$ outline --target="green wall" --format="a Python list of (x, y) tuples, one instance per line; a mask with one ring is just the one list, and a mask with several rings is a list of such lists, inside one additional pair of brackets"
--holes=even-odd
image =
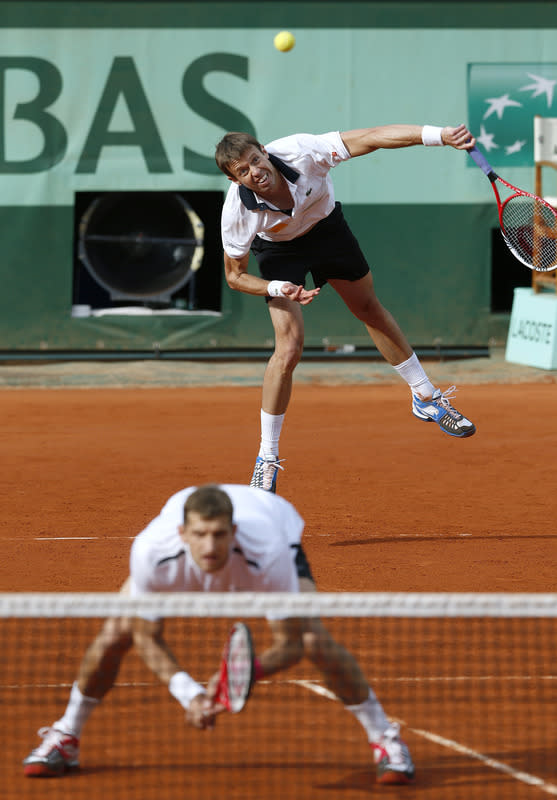
[[(27, 350), (126, 351), (269, 347), (272, 333), (264, 302), (223, 288), (221, 315), (75, 318), (71, 316), (74, 263), (74, 199), (77, 192), (114, 191), (227, 191), (227, 180), (216, 171), (212, 158), (215, 144), (226, 129), (252, 129), (263, 142), (297, 131), (323, 132), (398, 122), (456, 124), (469, 118), (468, 76), (470, 64), (493, 62), (504, 66), (519, 61), (545, 68), (557, 60), (557, 3), (287, 2), (268, 3), (156, 2), (21, 2), (0, 4), (0, 89), (4, 116), (0, 121), (0, 282), (0, 351)], [(336, 192), (370, 262), (379, 296), (394, 314), (414, 345), (486, 345), (490, 326), (491, 230), (497, 224), (489, 184), (466, 155), (450, 149), (418, 148), (394, 152), (382, 151), (340, 166), (333, 172)], [(328, 288), (305, 310), (308, 346), (319, 347), (325, 342), (368, 346), (369, 338)], [(283, 55), (272, 48), (272, 38), (279, 29), (292, 29), (297, 39), (295, 50)], [(510, 166), (504, 177), (532, 189), (533, 166)]]
[[(71, 317), (71, 274), (73, 211), (65, 207), (0, 208), (0, 237), (14, 242), (9, 254), (4, 249), (0, 266), (5, 286), (1, 297), (0, 334), (4, 349), (42, 350), (71, 349), (125, 350), (231, 348), (270, 347), (272, 332), (264, 300), (224, 290), (221, 316), (148, 317), (118, 316), (79, 319)], [(480, 218), (493, 218), (492, 209), (472, 205), (452, 206), (380, 206), (371, 213), (368, 206), (348, 205), (344, 211), (367, 251), (373, 253), (371, 264), (377, 291), (385, 305), (393, 311), (418, 346), (435, 343), (443, 345), (486, 344), (488, 335), (488, 266), (485, 242), (476, 233)], [(369, 340), (362, 325), (353, 318), (328, 286), (314, 303), (305, 309), (307, 347), (322, 347), (326, 338), (334, 346), (349, 343), (369, 348)], [(400, 219), (405, 221), (401, 234)]]

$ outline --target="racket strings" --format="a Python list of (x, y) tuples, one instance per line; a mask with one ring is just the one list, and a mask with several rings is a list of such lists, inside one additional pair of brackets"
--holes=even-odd
[(231, 711), (236, 712), (242, 709), (252, 689), (254, 677), (254, 649), (250, 632), (246, 625), (236, 622), (229, 639), (227, 651), (225, 658), (227, 691)]
[(503, 206), (501, 220), (501, 228), (509, 246), (520, 260), (528, 266), (540, 271), (549, 271), (557, 268), (557, 216), (552, 209), (538, 198), (517, 195), (510, 198)]

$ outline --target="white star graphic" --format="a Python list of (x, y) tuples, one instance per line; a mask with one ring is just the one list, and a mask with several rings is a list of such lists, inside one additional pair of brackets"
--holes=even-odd
[(516, 107), (522, 107), (522, 104), (516, 101), (510, 99), (509, 94), (505, 94), (495, 98), (488, 98), (484, 101), (491, 104), (483, 116), (483, 119), (485, 119), (494, 113), (497, 113), (498, 118), (502, 119), (505, 108), (513, 106)]
[(533, 79), (534, 83), (528, 85), (520, 88), (519, 91), (532, 91), (532, 98), (536, 97), (545, 93), (547, 102), (547, 107), (550, 108), (553, 102), (553, 96), (554, 88), (557, 83), (557, 81), (533, 74), (527, 73), (529, 77)]
[(512, 144), (505, 147), (505, 151), (507, 155), (509, 155), (520, 152), (522, 148), (527, 144), (526, 140), (517, 140)]
[(494, 149), (498, 149), (500, 147), (494, 141), (494, 134), (488, 134), (482, 124), (480, 127), (480, 134), (477, 138), (477, 142), (481, 145), (486, 152), (489, 152)]

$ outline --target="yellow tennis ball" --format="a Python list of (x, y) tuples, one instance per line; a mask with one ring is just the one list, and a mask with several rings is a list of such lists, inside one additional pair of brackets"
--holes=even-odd
[(274, 38), (274, 45), (276, 49), (282, 52), (286, 52), (291, 50), (295, 45), (295, 37), (291, 32), (287, 31), (280, 31)]

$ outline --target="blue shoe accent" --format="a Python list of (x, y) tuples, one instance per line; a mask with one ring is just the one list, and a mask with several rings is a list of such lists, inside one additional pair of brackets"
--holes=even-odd
[(281, 464), (279, 459), (274, 457), (268, 460), (258, 456), (256, 460), (252, 477), (250, 483), (251, 487), (259, 488), (276, 494), (276, 486), (278, 469), (285, 469)]
[(452, 406), (449, 401), (454, 395), (456, 387), (452, 386), (443, 393), (438, 388), (434, 392), (431, 400), (423, 400), (414, 394), (412, 398), (412, 412), (418, 419), (428, 422), (436, 422), (444, 433), (457, 438), (466, 438), (472, 436), (476, 431), (475, 425)]

